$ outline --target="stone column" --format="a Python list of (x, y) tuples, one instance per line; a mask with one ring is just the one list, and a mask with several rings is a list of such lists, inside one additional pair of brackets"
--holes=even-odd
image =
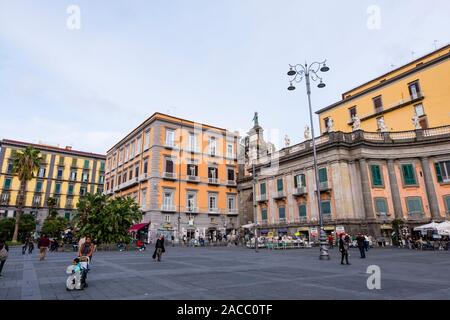
[(392, 159), (388, 159), (387, 161), (388, 171), (389, 180), (391, 192), (392, 200), (394, 208), (394, 214), (396, 219), (402, 219), (403, 217), (403, 212), (402, 210), (400, 194), (396, 176), (395, 171), (394, 161)]
[(365, 159), (359, 159), (360, 172), (361, 176), (361, 183), (363, 199), (365, 214), (365, 218), (368, 219), (374, 219), (374, 213), (372, 201), (371, 190), (368, 174), (367, 169), (367, 164)]
[(438, 202), (434, 185), (433, 178), (430, 168), (429, 159), (426, 157), (422, 157), (421, 160), (422, 170), (424, 175), (424, 179), (426, 188), (427, 197), (431, 213), (432, 218), (435, 219), (441, 219)]

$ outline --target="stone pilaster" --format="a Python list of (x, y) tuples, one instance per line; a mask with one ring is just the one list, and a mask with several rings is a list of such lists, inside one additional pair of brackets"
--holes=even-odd
[(366, 220), (370, 220), (374, 219), (374, 212), (373, 208), (371, 190), (368, 173), (367, 170), (367, 164), (365, 159), (359, 159), (359, 163), (361, 176), (361, 184), (362, 190), (363, 200), (365, 215)]
[(399, 188), (395, 171), (394, 160), (390, 159), (387, 162), (389, 180), (391, 192), (392, 200), (394, 208), (394, 214), (396, 219), (402, 219), (403, 217), (403, 212), (401, 204), (401, 200), (400, 195)]
[(433, 177), (431, 171), (428, 157), (422, 157), (421, 160), (422, 171), (424, 175), (424, 179), (426, 188), (427, 197), (432, 218), (435, 219), (441, 219), (439, 210), (439, 206), (433, 181)]

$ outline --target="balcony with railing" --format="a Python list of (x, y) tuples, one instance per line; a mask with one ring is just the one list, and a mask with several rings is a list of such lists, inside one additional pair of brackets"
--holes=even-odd
[(163, 175), (163, 179), (168, 180), (176, 180), (176, 173), (170, 172), (164, 172)]
[(319, 182), (319, 185), (320, 191), (324, 191), (329, 190), (332, 188), (329, 185), (328, 181), (321, 181), (323, 182)]
[(220, 180), (216, 178), (208, 178), (208, 184), (213, 185), (218, 185), (220, 184)]
[(307, 194), (307, 190), (305, 186), (302, 186), (294, 188), (293, 193), (294, 196), (300, 196), (305, 195)]
[(221, 212), (219, 208), (208, 208), (208, 214), (213, 215), (219, 215)]
[(278, 200), (286, 198), (286, 193), (283, 191), (277, 191), (277, 193), (276, 191), (272, 197), (274, 199)]
[(199, 183), (200, 181), (200, 177), (195, 175), (187, 175), (187, 179), (185, 179), (189, 182), (194, 183)]
[(135, 177), (128, 180), (129, 181), (123, 182), (123, 183), (119, 185), (119, 189), (123, 189), (131, 187), (138, 184), (139, 182), (139, 178), (137, 177)]
[(140, 175), (139, 176), (139, 182), (141, 182), (147, 180), (149, 178), (148, 173), (144, 173)]
[(184, 208), (185, 213), (188, 214), (198, 214), (200, 211), (198, 207), (192, 206), (188, 206)]
[(268, 201), (268, 199), (267, 194), (260, 194), (256, 196), (256, 201), (259, 202), (264, 202)]
[(227, 215), (238, 215), (238, 209), (234, 208), (228, 208), (226, 212)]
[(163, 204), (161, 207), (161, 211), (164, 212), (175, 212), (176, 210), (176, 206), (173, 204)]
[(227, 186), (236, 186), (237, 184), (235, 180), (227, 180)]

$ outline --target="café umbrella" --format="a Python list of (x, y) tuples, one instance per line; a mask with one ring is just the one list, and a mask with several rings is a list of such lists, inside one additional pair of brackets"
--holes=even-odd
[(450, 235), (450, 221), (444, 221), (438, 225), (436, 229), (440, 235)]
[(437, 230), (437, 228), (439, 225), (438, 223), (432, 222), (421, 226), (419, 226), (414, 228), (414, 231), (418, 231), (425, 232), (429, 230)]

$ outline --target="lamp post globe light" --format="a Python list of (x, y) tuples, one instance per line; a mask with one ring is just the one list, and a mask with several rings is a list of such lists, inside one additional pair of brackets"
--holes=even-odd
[(319, 72), (325, 72), (329, 71), (329, 67), (326, 64), (326, 60), (322, 62), (314, 62), (310, 65), (306, 64), (289, 65), (290, 68), (287, 74), (290, 78), (290, 84), (287, 90), (292, 91), (297, 88), (292, 83), (298, 83), (305, 79), (308, 100), (310, 121), (312, 140), (314, 165), (316, 192), (317, 203), (319, 215), (320, 235), (319, 242), (320, 240), (320, 260), (329, 260), (330, 258), (328, 251), (327, 241), (325, 232), (323, 229), (323, 219), (320, 195), (320, 187), (318, 170), (315, 138), (312, 114), (311, 97), (311, 79), (315, 82), (319, 80), (318, 88), (323, 88), (326, 86), (321, 77)]

